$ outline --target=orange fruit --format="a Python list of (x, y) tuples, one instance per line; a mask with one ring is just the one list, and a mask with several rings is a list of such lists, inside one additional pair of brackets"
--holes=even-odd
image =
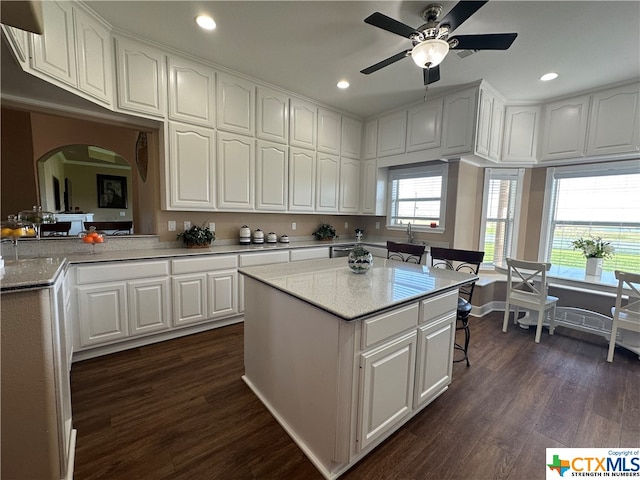
[(84, 243), (93, 244), (94, 242), (94, 237), (91, 236), (91, 235), (87, 235), (81, 238)]
[(104, 240), (103, 236), (99, 235), (94, 238), (96, 244), (97, 243), (103, 243), (104, 241)]

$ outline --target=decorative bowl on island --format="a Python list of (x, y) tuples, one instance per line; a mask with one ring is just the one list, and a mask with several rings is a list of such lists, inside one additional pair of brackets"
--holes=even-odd
[(372, 267), (373, 263), (373, 258), (372, 254), (361, 245), (356, 245), (351, 251), (348, 256), (348, 264), (350, 269), (355, 273), (365, 273)]

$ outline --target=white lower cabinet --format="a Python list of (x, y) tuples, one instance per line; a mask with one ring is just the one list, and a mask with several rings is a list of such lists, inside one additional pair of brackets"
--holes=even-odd
[(391, 428), (408, 416), (412, 411), (417, 336), (415, 330), (377, 348), (367, 351), (360, 356), (361, 379), (361, 396), (359, 408), (358, 451), (366, 448)]
[(137, 335), (164, 330), (169, 327), (169, 292), (170, 286), (168, 278), (165, 277), (161, 278), (127, 282), (127, 290), (130, 335)]
[(85, 347), (93, 345), (107, 343), (128, 337), (128, 326), (126, 302), (126, 285), (123, 281), (118, 283), (106, 284), (78, 288), (78, 307), (80, 323), (79, 333), (80, 337), (80, 347)]
[(207, 305), (206, 273), (183, 275), (172, 277), (172, 284), (173, 314), (173, 325), (177, 326), (204, 321), (206, 319)]

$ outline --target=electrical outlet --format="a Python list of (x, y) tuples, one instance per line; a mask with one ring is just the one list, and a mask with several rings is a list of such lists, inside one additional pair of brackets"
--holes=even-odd
[(126, 216), (126, 212), (124, 211), (120, 211), (120, 216), (122, 217)]
[(345, 227), (343, 228), (348, 229), (349, 224), (347, 223), (349, 222), (345, 222), (344, 226), (345, 224)]
[(215, 222), (209, 222), (209, 229), (213, 232), (215, 232)]
[(189, 221), (185, 221), (184, 220), (183, 225), (185, 231), (189, 229), (190, 227), (191, 229), (191, 222)]
[(291, 229), (295, 231), (297, 229), (297, 225), (294, 221), (291, 225)]
[(375, 227), (376, 229), (380, 229), (380, 222), (376, 222)]
[(176, 222), (174, 221), (168, 221), (168, 231), (176, 231)]

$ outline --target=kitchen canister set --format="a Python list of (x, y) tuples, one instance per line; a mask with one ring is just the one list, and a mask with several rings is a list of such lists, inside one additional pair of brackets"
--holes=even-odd
[(252, 233), (251, 229), (247, 225), (243, 225), (239, 231), (239, 245), (261, 244), (268, 243), (268, 244), (283, 243), (289, 243), (289, 237), (285, 234), (280, 236), (279, 239), (275, 232), (270, 232), (265, 235), (263, 231), (258, 228)]

